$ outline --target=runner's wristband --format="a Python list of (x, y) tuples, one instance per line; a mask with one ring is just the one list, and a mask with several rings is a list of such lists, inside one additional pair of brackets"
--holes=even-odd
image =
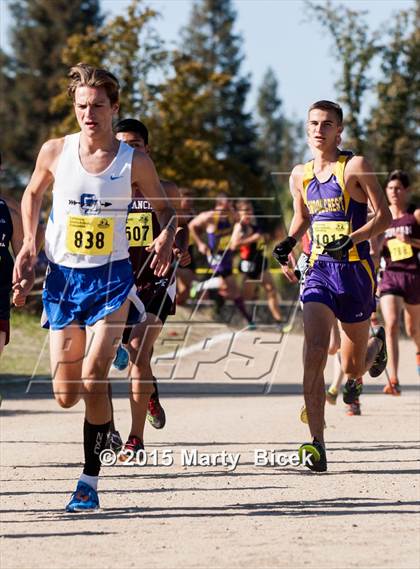
[(279, 243), (274, 249), (272, 253), (274, 258), (282, 265), (288, 265), (288, 257), (296, 243), (296, 239), (294, 237), (288, 236), (285, 240)]

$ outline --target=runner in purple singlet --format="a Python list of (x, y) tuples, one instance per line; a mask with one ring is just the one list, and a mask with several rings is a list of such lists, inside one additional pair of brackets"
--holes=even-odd
[[(233, 251), (231, 247), (232, 233), (235, 221), (236, 214), (227, 195), (221, 191), (216, 199), (216, 203), (213, 210), (202, 212), (189, 223), (190, 234), (196, 243), (200, 253), (206, 255), (208, 263), (213, 272), (213, 277), (220, 276), (222, 281), (221, 292), (234, 301), (235, 305), (247, 321), (250, 329), (255, 328), (251, 315), (247, 311), (238, 286), (233, 275)], [(206, 231), (207, 242), (202, 240), (202, 234)]]
[[(328, 470), (324, 439), (324, 421), (325, 393), (324, 370), (327, 360), (331, 329), (336, 318), (340, 320), (342, 327), (341, 350), (342, 368), (347, 377), (344, 393), (344, 402), (350, 403), (359, 397), (362, 389), (361, 378), (367, 369), (376, 378), (386, 366), (385, 330), (381, 328), (369, 339), (370, 315), (374, 308), (375, 280), (373, 267), (369, 254), (369, 238), (384, 231), (392, 219), (384, 195), (371, 166), (364, 157), (341, 151), (337, 146), (343, 130), (343, 114), (340, 105), (329, 101), (319, 101), (310, 106), (307, 125), (308, 142), (314, 157), (310, 162), (296, 166), (292, 171), (290, 185), (294, 201), (294, 214), (287, 238), (274, 248), (273, 255), (285, 267), (286, 274), (292, 270), (288, 266), (289, 256), (296, 243), (310, 227), (311, 233), (311, 253), (302, 296), (305, 339), (304, 368), (304, 394), (309, 426), (313, 441), (300, 447), (301, 459), (306, 451), (312, 459), (312, 464), (305, 463), (311, 470), (322, 472)], [(375, 214), (371, 220), (367, 221), (367, 205), (368, 201)]]

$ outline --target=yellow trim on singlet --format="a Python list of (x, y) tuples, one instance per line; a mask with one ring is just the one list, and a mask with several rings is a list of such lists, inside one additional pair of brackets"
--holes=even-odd
[[(351, 155), (345, 154), (340, 154), (334, 166), (332, 173), (335, 177), (343, 195), (344, 203), (344, 214), (347, 215), (351, 197), (346, 187), (344, 176), (345, 168)], [(312, 160), (304, 164), (303, 187), (304, 192), (303, 197), (305, 205), (307, 205), (307, 189), (311, 180), (315, 178), (314, 165), (314, 161)], [(360, 261), (360, 257), (358, 253), (357, 246), (354, 246), (349, 252), (349, 262)], [(318, 257), (315, 253), (312, 253), (309, 260), (310, 267), (314, 265), (313, 264)], [(350, 221), (350, 234), (353, 231), (351, 219)]]
[(314, 177), (315, 176), (314, 171), (314, 161), (312, 160), (304, 164), (304, 169), (302, 185), (303, 183), (303, 199), (306, 206), (307, 204), (307, 189), (310, 182)]
[[(360, 260), (360, 256), (359, 256), (357, 247), (355, 244), (349, 251), (349, 261), (353, 262), (354, 261), (358, 261)], [(350, 235), (353, 231), (353, 228), (351, 220), (350, 221), (350, 229), (349, 227)]]
[(215, 217), (213, 222), (215, 226), (215, 230), (213, 232), (209, 232), (207, 233), (213, 234), (218, 237), (227, 235), (231, 234), (233, 229), (232, 215), (233, 214), (229, 213), (225, 216), (230, 224), (230, 227), (219, 229), (218, 225), (223, 212), (218, 211), (215, 211)]
[(334, 167), (333, 172), (340, 187), (342, 191), (344, 200), (345, 208), (344, 212), (347, 214), (350, 201), (350, 195), (346, 188), (345, 183), (344, 176), (344, 172), (349, 156), (347, 155), (339, 155), (338, 159)]
[(376, 294), (375, 293), (375, 279), (370, 266), (367, 260), (366, 259), (362, 259), (361, 262), (362, 264), (366, 270), (370, 278), (372, 286), (372, 295)]

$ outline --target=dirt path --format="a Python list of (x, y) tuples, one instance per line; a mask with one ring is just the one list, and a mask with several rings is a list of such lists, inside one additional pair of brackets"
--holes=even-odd
[[(290, 336), (286, 352), (265, 376), (270, 348), (277, 349), (274, 335), (261, 331), (254, 335), (242, 335), (230, 349), (232, 361), (227, 365), (222, 353), (206, 364), (197, 365), (203, 350), (192, 350), (184, 356), (183, 366), (162, 389), (169, 423), (162, 432), (146, 427), (146, 445), (161, 458), (163, 449), (172, 450), (173, 466), (116, 466), (104, 468), (99, 488), (102, 510), (95, 514), (67, 515), (63, 510), (80, 472), (83, 406), (67, 411), (60, 410), (53, 400), (35, 388), (25, 396), (12, 391), (3, 403), (1, 425), (1, 513), (2, 519), (1, 568), (99, 568), (246, 567), (417, 568), (420, 561), (419, 468), (419, 381), (415, 374), (413, 347), (405, 341), (402, 348), (404, 394), (399, 399), (380, 394), (378, 380), (367, 380), (371, 392), (364, 396), (361, 417), (346, 417), (342, 403), (327, 408), (329, 473), (317, 476), (301, 467), (254, 465), (255, 449), (274, 449), (290, 455), (308, 437), (306, 427), (299, 422), (301, 370), (300, 365), (301, 337)], [(239, 464), (234, 471), (228, 466), (183, 466), (182, 455), (195, 449), (200, 453), (240, 453)], [(119, 428), (125, 436), (129, 426), (128, 403), (120, 388), (115, 401)], [(242, 369), (255, 366), (247, 381), (228, 380), (232, 371), (243, 377)], [(263, 396), (260, 388), (272, 383), (271, 395)], [(167, 355), (165, 370), (175, 362)], [(256, 345), (258, 357), (249, 356)], [(196, 380), (188, 377), (195, 368)], [(222, 341), (213, 351), (225, 346)], [(209, 347), (207, 355), (216, 356)]]

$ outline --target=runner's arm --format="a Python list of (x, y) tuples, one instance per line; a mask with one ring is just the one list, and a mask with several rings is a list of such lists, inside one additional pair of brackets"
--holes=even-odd
[(370, 246), (370, 254), (373, 262), (376, 269), (378, 269), (380, 264), (381, 253), (384, 241), (385, 236), (383, 233), (374, 237), (369, 240)]
[(260, 232), (256, 232), (254, 233), (248, 237), (240, 240), (241, 241), (237, 244), (240, 246), (245, 245), (243, 246), (248, 245), (257, 242), (261, 239), (262, 235)]
[(196, 243), (199, 250), (202, 254), (206, 254), (206, 250), (209, 249), (207, 244), (202, 240), (200, 236), (202, 232), (207, 225), (213, 221), (213, 211), (208, 211), (206, 212), (202, 212), (189, 223), (189, 228), (190, 234)]
[(309, 213), (303, 199), (303, 188), (302, 184), (303, 174), (303, 165), (297, 165), (293, 170), (290, 177), (289, 182), (290, 191), (292, 195), (294, 212), (287, 238), (276, 246), (273, 252), (274, 257), (280, 262), (283, 273), (289, 282), (294, 283), (298, 282), (296, 275), (290, 266), (296, 266), (296, 262), (292, 250), (296, 243), (305, 233), (310, 225), (310, 220)]
[(132, 178), (133, 192), (136, 184), (141, 193), (150, 203), (157, 216), (161, 229), (160, 233), (150, 246), (146, 247), (147, 252), (155, 252), (150, 265), (156, 276), (161, 277), (165, 276), (171, 267), (172, 249), (173, 243), (177, 226), (177, 219), (175, 210), (170, 203), (158, 177), (154, 164), (149, 156), (135, 149), (133, 157)]
[[(235, 229), (232, 236), (231, 245), (230, 249), (236, 249), (241, 246), (249, 245), (257, 242), (261, 239), (262, 235), (261, 233), (257, 231), (248, 236), (244, 238), (241, 238), (241, 233), (235, 234)], [(239, 225), (241, 224), (236, 224)]]
[(188, 250), (189, 238), (189, 234), (188, 223), (185, 218), (181, 218), (179, 215), (181, 204), (181, 197), (177, 186), (174, 182), (162, 181), (162, 185), (170, 201), (177, 213), (178, 225), (175, 236), (174, 245), (174, 253), (179, 259), (182, 267), (185, 259), (189, 261), (185, 264), (188, 264), (191, 260), (188, 253), (188, 259), (185, 258), (185, 254)]
[(150, 203), (157, 216), (163, 232), (171, 233), (173, 239), (175, 234), (177, 225), (177, 220), (175, 208), (171, 204), (159, 179), (153, 161), (145, 154), (135, 149), (133, 159), (132, 185), (137, 184), (142, 194)]
[[(397, 232), (396, 234), (396, 238), (410, 245), (415, 248), (420, 248), (420, 239), (418, 238), (411, 237), (410, 235), (407, 235), (402, 232)], [(414, 212), (414, 216), (418, 224), (420, 225), (420, 209), (416, 209)]]
[(20, 207), (16, 201), (8, 198), (4, 201), (6, 201), (12, 219), (13, 231), (11, 239), (11, 244), (15, 259), (18, 254), (23, 244), (24, 235), (23, 230), (22, 220), (20, 211)]
[(303, 165), (297, 165), (292, 172), (289, 181), (289, 186), (293, 199), (293, 208), (294, 212), (289, 229), (288, 235), (299, 241), (309, 228), (310, 224), (310, 219), (308, 210), (303, 200), (302, 171)]
[(25, 270), (31, 270), (36, 263), (37, 253), (37, 234), (39, 223), (39, 217), (43, 196), (46, 191), (53, 181), (53, 167), (61, 151), (63, 143), (63, 139), (56, 139), (45, 142), (39, 153), (34, 171), (32, 175), (29, 183), (23, 195), (21, 204), (23, 235), (23, 244), (17, 256), (14, 269), (13, 279), (14, 283), (20, 281)]
[(237, 249), (241, 240), (242, 232), (242, 227), (241, 225), (238, 221), (234, 226), (232, 232), (232, 234), (230, 244), (230, 249), (233, 250)]
[(354, 244), (370, 239), (383, 232), (388, 228), (392, 220), (392, 216), (384, 193), (367, 159), (362, 156), (355, 156), (350, 160), (346, 169), (346, 173), (350, 180), (354, 176), (367, 197), (369, 207), (373, 210), (374, 214), (372, 218), (365, 224), (355, 231), (349, 236)]

